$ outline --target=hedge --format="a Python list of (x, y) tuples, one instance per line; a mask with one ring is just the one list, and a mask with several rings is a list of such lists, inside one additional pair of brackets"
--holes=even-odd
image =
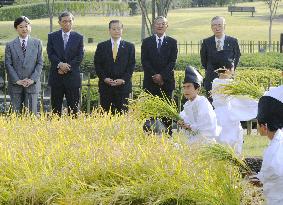
[[(262, 69), (266, 67), (278, 69), (283, 70), (283, 53), (270, 52), (268, 53), (264, 53), (244, 54), (242, 55), (238, 67), (249, 67)], [(200, 56), (196, 54), (187, 56), (183, 55), (178, 56), (175, 70), (184, 70), (187, 65), (191, 65), (201, 70)], [(94, 52), (85, 52), (85, 56), (81, 65), (81, 71), (85, 73), (92, 72), (93, 74), (94, 69), (93, 60), (94, 56)], [(50, 65), (47, 56), (46, 52), (44, 50), (44, 70), (49, 70)], [(140, 55), (136, 55), (136, 71), (142, 71)], [(4, 48), (0, 46), (0, 68), (3, 67), (4, 55)]]
[[(238, 67), (245, 67), (262, 68), (267, 67), (279, 69), (283, 70), (283, 54), (279, 53), (257, 53), (253, 54), (243, 54), (241, 57), (240, 62)], [(196, 67), (200, 69), (202, 67), (200, 61), (200, 56), (196, 54), (192, 54), (194, 55), (187, 55), (189, 56), (182, 55), (178, 56), (178, 57), (175, 70), (184, 70), (188, 64)], [(93, 71), (93, 58), (94, 52), (86, 52), (83, 63), (82, 64), (83, 71), (86, 72)], [(141, 61), (140, 56), (136, 55), (136, 71), (142, 71)]]
[[(243, 54), (241, 57), (240, 62), (238, 67), (247, 67), (263, 69), (267, 67), (272, 68), (279, 69), (283, 70), (283, 54), (279, 53), (275, 53), (269, 52), (271, 53), (265, 53)], [(178, 56), (175, 70), (184, 70), (187, 65), (191, 65), (201, 70), (200, 56), (196, 54), (187, 56), (182, 55)], [(83, 61), (81, 65), (81, 71), (85, 73), (91, 72), (94, 78), (94, 67), (93, 62), (94, 52), (86, 52)], [(142, 71), (141, 60), (139, 54), (136, 57), (136, 71)], [(46, 52), (44, 52), (44, 70), (49, 70), (50, 65), (47, 56)], [(3, 64), (4, 56), (4, 49), (0, 47), (0, 68), (3, 68), (4, 62)]]
[[(121, 16), (129, 13), (129, 7), (127, 3), (111, 2), (112, 1), (106, 2), (99, 2), (93, 1), (89, 2), (81, 1), (59, 1), (55, 2), (54, 9), (54, 15), (57, 15), (63, 11), (67, 10), (70, 11), (74, 14), (85, 15), (85, 14), (102, 15), (117, 15)], [(0, 8), (0, 21), (12, 21), (19, 16), (25, 15), (32, 19), (45, 18), (49, 16), (47, 7), (46, 3), (38, 3), (22, 5), (11, 6), (5, 7)]]

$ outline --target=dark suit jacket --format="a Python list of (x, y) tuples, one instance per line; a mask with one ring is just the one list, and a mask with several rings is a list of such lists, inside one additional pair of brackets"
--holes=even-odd
[[(225, 35), (224, 45), (222, 51), (217, 51), (216, 46), (215, 40), (215, 36), (212, 36), (206, 39), (204, 39), (201, 48), (200, 52), (201, 60), (202, 65), (205, 70), (205, 73), (204, 86), (206, 90), (211, 90), (211, 84), (214, 78), (215, 79), (218, 75), (214, 71), (222, 66), (219, 59), (224, 58), (228, 60), (234, 64), (234, 68), (235, 70), (239, 62), (240, 55), (241, 55), (237, 39), (229, 36)], [(225, 62), (225, 60), (223, 61), (221, 62)]]
[[(50, 60), (51, 64), (49, 75), (49, 82), (48, 80), (49, 85), (55, 87), (59, 87), (64, 86), (68, 88), (77, 88), (81, 86), (80, 73), (80, 69), (79, 67), (82, 61), (84, 55), (83, 36), (75, 32), (71, 32), (65, 50), (64, 49), (64, 45), (62, 35), (62, 31), (60, 30), (49, 34), (48, 35), (47, 52), (49, 60)], [(71, 65), (71, 70), (66, 74), (62, 75), (58, 74), (58, 69), (57, 67), (60, 62), (67, 63)]]
[[(98, 44), (94, 57), (94, 61), (95, 69), (97, 75), (99, 79), (99, 89), (100, 93), (108, 93), (113, 91), (117, 92), (126, 93), (130, 93), (132, 90), (132, 84), (131, 80), (132, 76), (135, 66), (135, 48), (133, 44), (125, 41), (121, 40), (118, 50), (116, 61), (114, 62), (112, 50), (112, 45), (111, 40), (107, 40)], [(116, 87), (112, 87), (104, 82), (104, 78), (110, 78), (114, 80), (117, 79), (123, 79), (125, 82), (125, 84)]]
[[(160, 90), (167, 92), (171, 92), (175, 89), (174, 69), (176, 62), (178, 50), (177, 47), (177, 41), (171, 37), (165, 36), (161, 47), (160, 54), (157, 49), (157, 44), (155, 35), (147, 38), (143, 40), (141, 48), (141, 57), (142, 65), (144, 72), (144, 77), (143, 88), (155, 95), (160, 95)], [(160, 74), (164, 80), (164, 84), (161, 87), (152, 81), (152, 76), (156, 74)]]

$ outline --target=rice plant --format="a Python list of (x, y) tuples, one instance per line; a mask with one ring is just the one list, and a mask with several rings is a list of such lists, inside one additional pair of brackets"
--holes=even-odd
[(243, 191), (243, 186), (237, 169), (230, 167), (226, 161), (212, 163), (201, 160), (202, 153), (198, 146), (189, 146), (177, 137), (173, 139), (145, 134), (138, 118), (132, 113), (124, 115), (110, 115), (95, 109), (92, 115), (79, 115), (77, 119), (66, 116), (59, 118), (43, 115), (39, 118), (27, 115), (22, 117), (12, 116), (0, 116), (0, 204), (80, 204), (84, 205), (93, 204), (120, 204), (134, 204), (141, 205), (156, 204), (160, 205), (171, 204), (179, 204), (236, 205), (240, 204)]

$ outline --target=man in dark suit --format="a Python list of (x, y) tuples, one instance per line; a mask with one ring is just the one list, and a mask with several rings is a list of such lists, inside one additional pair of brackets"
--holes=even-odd
[(48, 82), (51, 87), (51, 98), (52, 112), (61, 116), (62, 109), (62, 105), (64, 94), (66, 99), (68, 108), (68, 113), (76, 115), (79, 109), (79, 101), (81, 82), (80, 75), (80, 71), (79, 67), (82, 61), (84, 53), (83, 44), (83, 36), (78, 33), (71, 30), (74, 18), (70, 12), (63, 12), (59, 17), (59, 23), (61, 27), (61, 30), (48, 34), (47, 52), (51, 65)]
[[(142, 66), (144, 71), (144, 75), (143, 88), (147, 91), (154, 95), (162, 97), (164, 95), (171, 100), (172, 97), (172, 93), (175, 87), (174, 69), (176, 62), (178, 50), (177, 49), (177, 41), (174, 39), (166, 35), (165, 32), (168, 27), (168, 22), (166, 18), (162, 16), (158, 16), (154, 21), (153, 25), (155, 34), (143, 40), (141, 48), (141, 56)], [(163, 122), (168, 129), (169, 127), (169, 135), (171, 132), (170, 126), (172, 121), (167, 120), (163, 120)]]
[(99, 79), (99, 83), (100, 103), (102, 107), (106, 112), (111, 111), (113, 114), (117, 112), (121, 113), (127, 110), (127, 107), (129, 95), (132, 91), (132, 84), (131, 80), (132, 76), (135, 66), (135, 48), (133, 44), (126, 41), (122, 40), (122, 36), (123, 26), (122, 22), (118, 20), (113, 20), (109, 22), (109, 33), (111, 37), (109, 40), (99, 43), (96, 50), (94, 58), (95, 71)]
[(211, 23), (211, 28), (214, 34), (214, 35), (208, 38), (204, 39), (201, 48), (200, 53), (202, 66), (204, 67), (205, 71), (204, 87), (206, 91), (207, 96), (210, 102), (213, 102), (211, 97), (210, 92), (212, 88), (212, 82), (217, 76), (215, 70), (224, 66), (220, 63), (229, 61), (232, 62), (234, 69), (235, 70), (239, 62), (240, 55), (241, 55), (237, 39), (227, 35), (225, 35), (225, 18), (217, 16), (212, 18)]

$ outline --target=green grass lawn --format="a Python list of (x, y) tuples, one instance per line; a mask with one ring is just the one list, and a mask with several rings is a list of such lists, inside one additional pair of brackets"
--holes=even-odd
[[(251, 13), (234, 13), (232, 17), (226, 7), (204, 8), (195, 8), (171, 10), (168, 15), (169, 25), (168, 31), (167, 33), (175, 38), (180, 42), (190, 41), (197, 42), (206, 37), (211, 36), (210, 24), (210, 20), (213, 16), (220, 15), (225, 17), (227, 21), (226, 33), (236, 37), (240, 40), (252, 40), (256, 41), (263, 40), (268, 40), (268, 28), (269, 24), (268, 19), (268, 10), (266, 4), (263, 2), (252, 2), (248, 3), (243, 3), (238, 5), (245, 6), (255, 6), (256, 10), (255, 17), (251, 17)], [(141, 16), (125, 17), (119, 17), (113, 16), (109, 17), (87, 16), (88, 17), (78, 16), (75, 17), (74, 30), (78, 31), (83, 34), (86, 38), (93, 37), (95, 42), (94, 44), (86, 44), (86, 50), (95, 50), (96, 44), (98, 42), (108, 39), (108, 22), (112, 19), (119, 19), (123, 21), (124, 25), (124, 39), (132, 42), (136, 44), (140, 44)], [(38, 19), (36, 20), (32, 20), (32, 34), (33, 36), (41, 39), (46, 46), (47, 36), (49, 29), (49, 19)], [(13, 21), (6, 22), (0, 22), (0, 40), (5, 42), (15, 38), (16, 34), (13, 28)], [(272, 40), (279, 40), (280, 33), (282, 32), (282, 22), (283, 4), (282, 2), (278, 9), (277, 13), (279, 17), (274, 20)], [(57, 18), (54, 18), (54, 30), (58, 30)], [(137, 51), (139, 51), (139, 45), (137, 45)]]
[(245, 135), (244, 138), (243, 152), (243, 156), (247, 157), (250, 156), (263, 156), (264, 149), (268, 146), (269, 141), (267, 137), (265, 136), (261, 136), (258, 134), (254, 134), (252, 135)]

